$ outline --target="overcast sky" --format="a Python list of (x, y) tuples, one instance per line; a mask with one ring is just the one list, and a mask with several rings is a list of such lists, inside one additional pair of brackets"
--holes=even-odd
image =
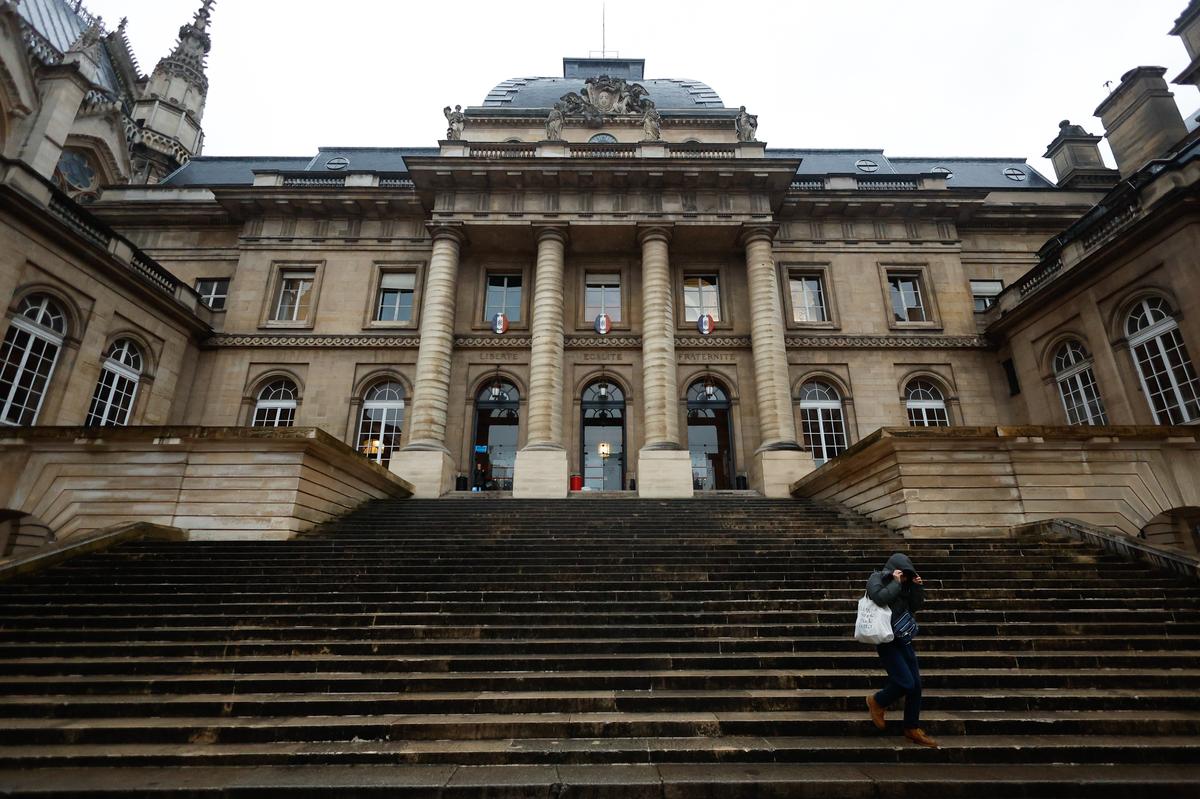
[[(1102, 134), (1093, 112), (1125, 70), (1138, 65), (1164, 65), (1170, 80), (1188, 64), (1182, 41), (1167, 34), (1188, 0), (880, 0), (716, 2), (708, 0), (607, 0), (607, 47), (625, 57), (646, 58), (646, 77), (691, 78), (709, 83), (730, 107), (744, 104), (759, 117), (759, 138), (776, 147), (872, 147), (905, 156), (1020, 156), (1053, 177), (1041, 155), (1064, 117)], [(431, 146), (445, 133), (444, 104), (479, 105), (494, 84), (511, 77), (561, 76), (561, 58), (601, 50), (601, 2), (522, 0), (511, 2), (386, 2), (382, 0), (218, 0), (212, 26), (204, 155), (312, 155), (319, 146)], [(129, 17), (127, 32), (145, 73), (170, 50), (180, 24), (192, 16), (200, 0), (85, 0), (113, 28), (121, 16)], [(1172, 87), (1185, 114), (1200, 109), (1200, 95), (1193, 87)]]

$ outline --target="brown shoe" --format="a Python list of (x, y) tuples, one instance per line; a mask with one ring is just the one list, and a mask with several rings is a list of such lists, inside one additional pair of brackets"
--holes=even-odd
[(885, 708), (878, 704), (873, 695), (866, 697), (866, 703), (868, 707), (871, 719), (877, 729), (882, 730), (886, 729), (885, 712)]
[(937, 749), (938, 745), (936, 740), (927, 735), (924, 730), (917, 728), (911, 728), (904, 731), (904, 736), (909, 740), (919, 745)]

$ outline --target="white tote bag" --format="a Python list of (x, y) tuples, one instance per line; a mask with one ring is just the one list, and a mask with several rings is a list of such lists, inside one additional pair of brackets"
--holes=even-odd
[(891, 624), (891, 612), (890, 608), (879, 606), (865, 594), (858, 603), (858, 613), (855, 628), (855, 640), (863, 643), (874, 644), (886, 643), (893, 640), (894, 634)]

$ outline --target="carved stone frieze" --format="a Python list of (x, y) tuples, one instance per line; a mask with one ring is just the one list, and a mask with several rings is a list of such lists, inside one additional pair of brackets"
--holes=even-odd
[(933, 349), (986, 349), (990, 347), (989, 341), (983, 336), (922, 335), (900, 336), (880, 336), (790, 335), (785, 337), (785, 345), (789, 348), (840, 348), (861, 349), (868, 348)]
[(565, 348), (570, 349), (615, 348), (641, 348), (641, 337), (633, 335), (625, 336), (567, 336), (565, 340)]
[(376, 348), (380, 347), (403, 348), (418, 348), (421, 337), (412, 335), (363, 334), (359, 335), (327, 335), (305, 334), (283, 335), (259, 334), (217, 334), (208, 338), (203, 344), (207, 347), (330, 347)]
[(675, 342), (676, 349), (687, 348), (750, 348), (751, 340), (749, 336), (688, 336), (686, 337), (676, 337)]
[(459, 349), (480, 349), (527, 348), (531, 346), (532, 338), (528, 336), (459, 336), (454, 338), (454, 348)]

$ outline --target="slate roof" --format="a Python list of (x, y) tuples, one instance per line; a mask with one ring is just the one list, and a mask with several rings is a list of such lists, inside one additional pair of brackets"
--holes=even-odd
[[(488, 93), (483, 102), (483, 108), (521, 108), (547, 110), (567, 92), (582, 93), (586, 81), (581, 78), (537, 77), (508, 79), (500, 83)], [(648, 97), (653, 100), (660, 111), (682, 110), (725, 109), (722, 99), (712, 88), (699, 81), (684, 79), (645, 79), (637, 82), (647, 89)]]
[[(60, 53), (65, 54), (88, 26), (89, 21), (66, 0), (25, 0), (15, 7), (20, 16), (48, 41)], [(104, 89), (116, 96), (121, 95), (121, 87), (109, 53), (106, 48), (101, 47), (100, 81)]]
[[(438, 148), (376, 148), (335, 147), (320, 149), (316, 156), (282, 157), (195, 157), (161, 181), (160, 185), (185, 187), (252, 185), (255, 171), (309, 172), (332, 174), (360, 172), (401, 173), (408, 171), (403, 156), (426, 155), (438, 155)], [(339, 157), (347, 159), (348, 165), (343, 169), (329, 170), (326, 165), (329, 161)]]
[[(939, 158), (887, 157), (881, 149), (789, 149), (768, 149), (767, 156), (771, 158), (801, 158), (802, 162), (797, 171), (797, 175), (862, 174), (888, 175), (901, 174), (909, 175), (948, 170), (953, 176), (946, 182), (949, 188), (1040, 189), (1056, 187), (1021, 158), (975, 158), (953, 157)], [(1023, 180), (1014, 180), (1006, 176), (1005, 170), (1017, 169), (1025, 176)], [(858, 167), (859, 161), (870, 161), (878, 167), (872, 173)]]

